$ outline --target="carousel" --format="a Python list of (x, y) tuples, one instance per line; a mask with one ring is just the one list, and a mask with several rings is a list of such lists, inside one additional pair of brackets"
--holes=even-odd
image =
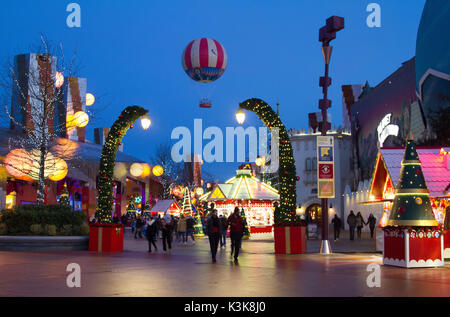
[(199, 199), (209, 203), (214, 203), (219, 215), (223, 215), (227, 217), (232, 214), (235, 207), (243, 208), (250, 231), (251, 236), (262, 234), (272, 234), (273, 228), (273, 206), (274, 202), (279, 201), (279, 194), (277, 190), (253, 176), (250, 168), (244, 168), (236, 171), (236, 176), (225, 182), (217, 184), (207, 193)]

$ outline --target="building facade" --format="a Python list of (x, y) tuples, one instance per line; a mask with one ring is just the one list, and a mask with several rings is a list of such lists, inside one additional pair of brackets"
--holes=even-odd
[[(321, 225), (321, 201), (318, 197), (317, 178), (317, 136), (321, 136), (319, 132), (314, 133), (310, 131), (290, 129), (288, 132), (291, 141), (297, 174), (300, 178), (297, 184), (297, 204), (301, 213), (310, 217), (315, 222)], [(335, 198), (329, 200), (329, 214), (330, 220), (336, 213), (341, 219), (344, 215), (344, 201), (343, 196), (346, 186), (352, 184), (353, 180), (352, 170), (351, 147), (351, 136), (349, 131), (334, 128), (326, 134), (334, 137), (335, 144), (334, 148), (335, 180)]]

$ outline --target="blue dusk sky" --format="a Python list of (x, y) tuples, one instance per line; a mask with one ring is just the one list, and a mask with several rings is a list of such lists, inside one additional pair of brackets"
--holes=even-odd
[[(0, 13), (0, 60), (2, 64), (9, 58), (17, 54), (30, 52), (30, 47), (38, 43), (41, 32), (53, 43), (61, 41), (68, 57), (77, 49), (78, 60), (82, 67), (77, 76), (88, 78), (88, 91), (99, 97), (94, 107), (104, 109), (87, 128), (87, 137), (93, 140), (93, 127), (109, 127), (127, 105), (140, 105), (148, 109), (153, 124), (147, 132), (137, 128), (130, 130), (124, 140), (125, 151), (143, 160), (148, 160), (159, 143), (174, 143), (170, 139), (171, 131), (179, 125), (192, 129), (195, 117), (203, 119), (203, 126), (217, 126), (221, 128), (236, 126), (235, 113), (239, 102), (255, 97), (263, 99), (275, 108), (276, 101), (280, 103), (280, 116), (287, 128), (307, 128), (307, 113), (318, 111), (318, 101), (323, 95), (318, 83), (325, 70), (317, 33), (329, 16), (335, 15), (345, 17), (345, 29), (339, 32), (332, 44), (334, 48), (330, 68), (333, 83), (328, 93), (333, 103), (331, 110), (333, 125), (342, 125), (342, 107), (341, 84), (363, 84), (367, 79), (373, 87), (415, 55), (416, 36), (425, 0), (387, 0), (381, 1), (341, 0), (243, 1), (239, 0), (221, 1), (182, 0), (178, 1), (116, 0), (81, 0), (73, 1), (51, 0), (3, 1)], [(212, 84), (195, 83), (184, 72), (181, 63), (182, 51), (191, 40), (209, 36), (219, 41), (226, 49), (228, 56), (228, 66), (223, 76)], [(233, 176), (238, 163), (207, 163), (202, 166), (217, 179), (223, 181)], [(371, 1), (381, 5), (381, 28), (368, 28), (366, 7)], [(81, 28), (68, 28), (66, 7), (72, 1), (81, 6)], [(213, 102), (212, 109), (200, 109), (197, 102), (207, 95)], [(262, 126), (255, 114), (248, 114), (246, 125)]]

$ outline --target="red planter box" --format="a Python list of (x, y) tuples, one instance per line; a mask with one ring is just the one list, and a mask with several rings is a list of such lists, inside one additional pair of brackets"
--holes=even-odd
[(410, 231), (407, 229), (403, 229), (399, 230), (384, 230), (384, 239), (383, 264), (388, 265), (410, 268), (415, 267), (434, 267), (443, 266), (444, 262), (443, 253), (443, 236), (435, 230), (428, 230)]
[(124, 229), (121, 224), (96, 224), (90, 224), (89, 243), (89, 251), (106, 252), (119, 252), (123, 251), (123, 237)]
[(306, 252), (306, 226), (293, 226), (291, 227), (274, 227), (275, 250), (275, 254), (301, 254)]

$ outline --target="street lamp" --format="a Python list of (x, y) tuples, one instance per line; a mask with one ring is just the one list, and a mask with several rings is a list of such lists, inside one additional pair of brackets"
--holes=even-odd
[(145, 114), (147, 115), (141, 116), (140, 120), (141, 118), (141, 125), (144, 130), (146, 130), (150, 127), (151, 123), (151, 121), (148, 115), (149, 114)]
[[(329, 45), (332, 40), (336, 38), (336, 33), (344, 28), (344, 18), (336, 16), (332, 16), (326, 20), (326, 25), (319, 29), (319, 41), (322, 42), (322, 53), (325, 64), (325, 76), (321, 77), (319, 84), (323, 89), (323, 99), (319, 99), (319, 109), (321, 109), (322, 115), (322, 120), (321, 135), (326, 137), (327, 131), (331, 128), (331, 124), (327, 120), (327, 109), (331, 107), (331, 100), (327, 99), (328, 88), (331, 84), (331, 79), (328, 75), (329, 71), (329, 66), (332, 50), (332, 46)], [(331, 250), (328, 238), (328, 199), (323, 197), (321, 201), (322, 209), (322, 239), (320, 249), (320, 254), (330, 254)]]
[(242, 108), (239, 108), (236, 113), (235, 116), (236, 114), (236, 119), (239, 124), (243, 124), (245, 120), (246, 116)]

